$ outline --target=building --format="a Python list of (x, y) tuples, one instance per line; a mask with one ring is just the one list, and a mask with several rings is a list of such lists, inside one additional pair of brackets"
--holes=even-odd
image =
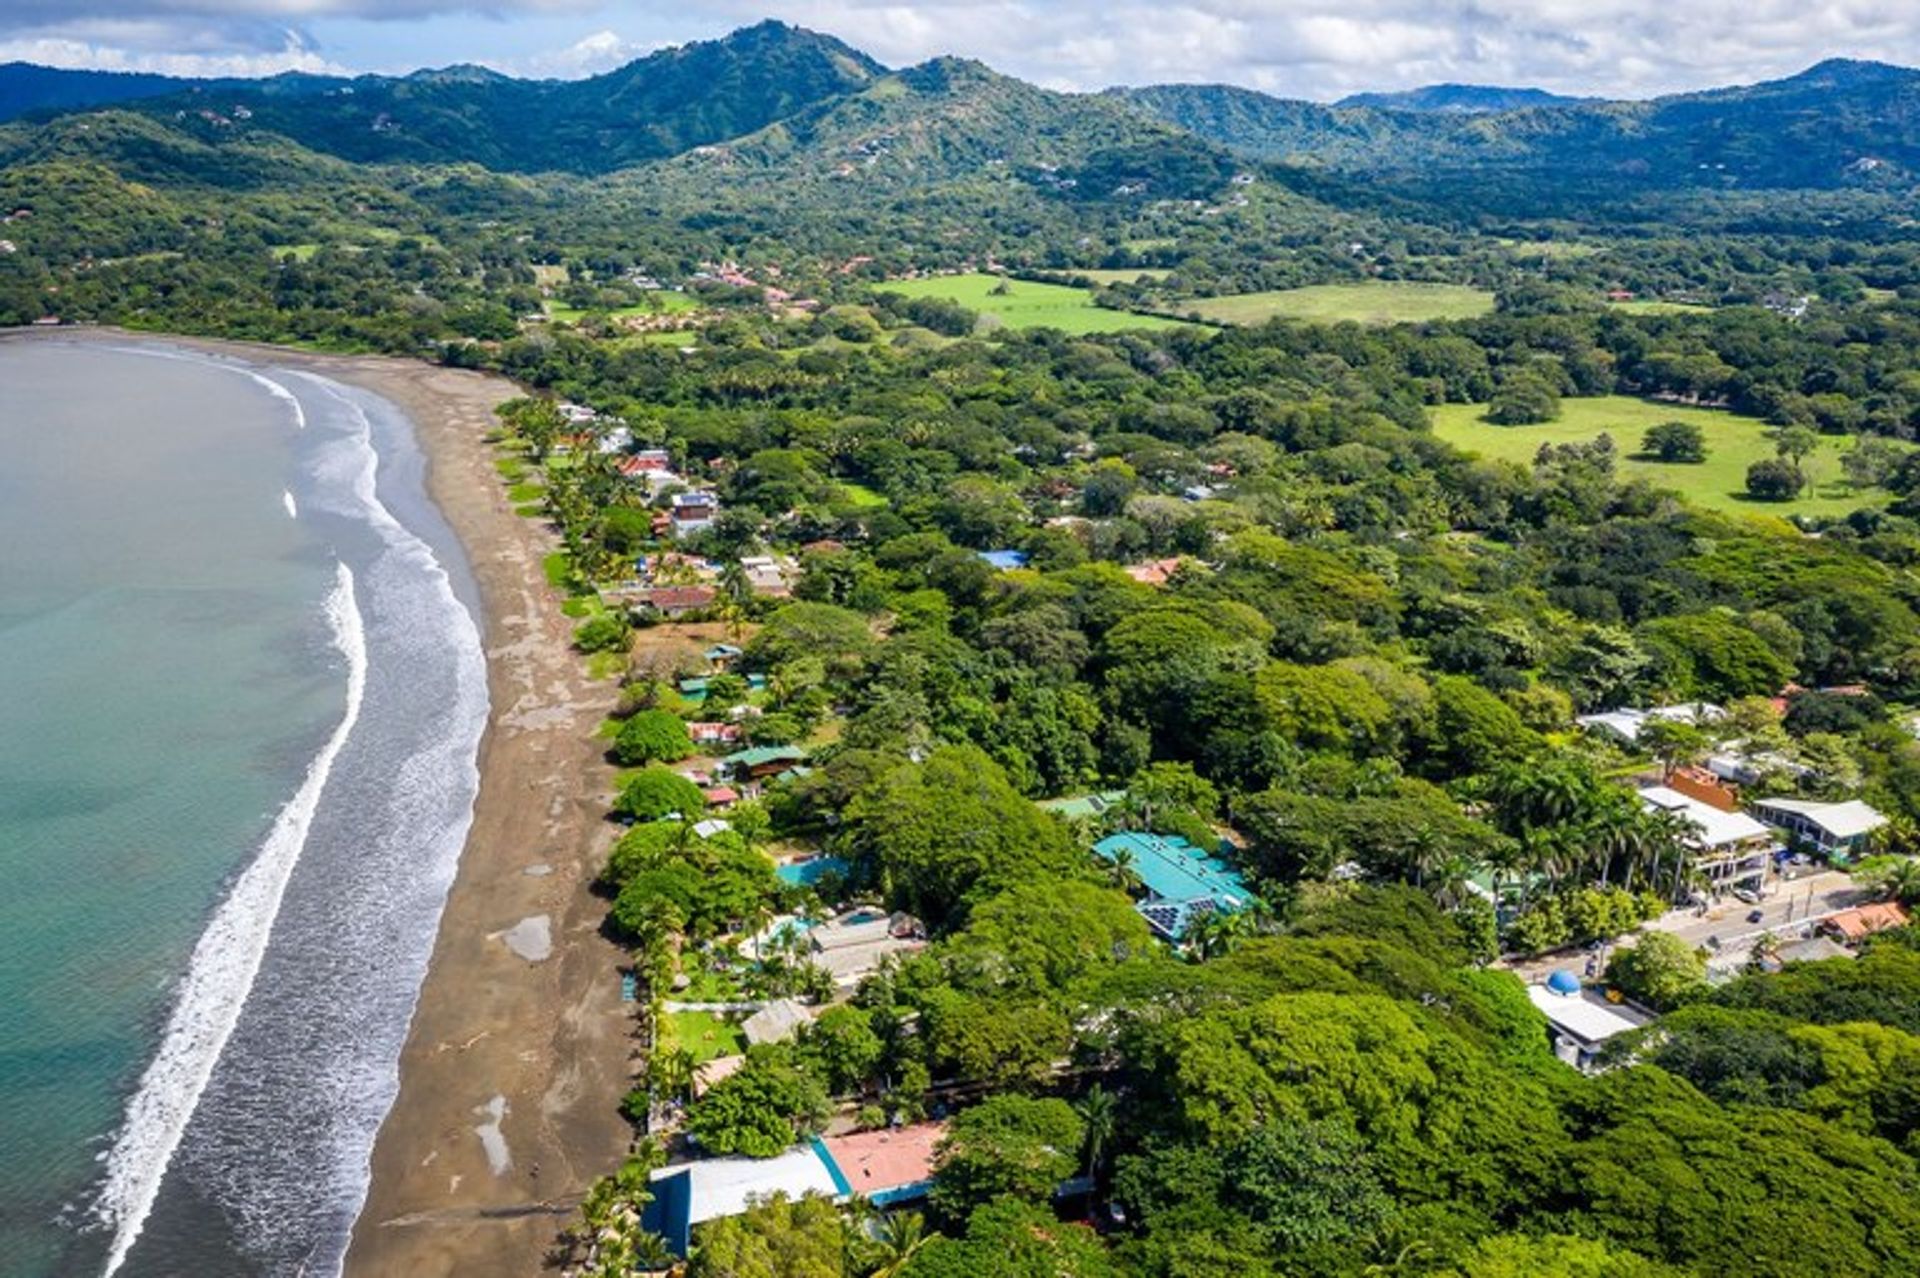
[(1201, 918), (1214, 913), (1231, 913), (1246, 908), (1254, 898), (1235, 868), (1191, 845), (1184, 838), (1128, 831), (1109, 836), (1095, 844), (1094, 853), (1111, 863), (1125, 862), (1139, 879), (1145, 894), (1136, 907), (1156, 934), (1178, 944)]
[(713, 494), (701, 490), (674, 494), (669, 512), (669, 528), (674, 538), (682, 538), (710, 528), (718, 516), (720, 508), (718, 498)]
[(797, 568), (793, 561), (784, 557), (766, 556), (748, 556), (740, 559), (740, 566), (748, 587), (753, 595), (773, 599), (785, 599), (791, 597), (793, 576)]
[(721, 722), (691, 721), (686, 724), (690, 739), (696, 745), (734, 744), (742, 740), (743, 730), (738, 724)]
[(677, 618), (713, 607), (718, 592), (710, 586), (658, 586), (639, 592), (635, 597), (641, 604), (669, 618)]
[(1624, 708), (1608, 712), (1579, 716), (1574, 722), (1583, 729), (1612, 736), (1628, 746), (1637, 745), (1641, 730), (1650, 722), (1663, 721), (1701, 726), (1717, 721), (1726, 715), (1721, 707), (1705, 703), (1685, 703), (1649, 709)]
[(1827, 859), (1843, 864), (1864, 854), (1873, 832), (1886, 825), (1886, 818), (1866, 802), (1858, 800), (1835, 803), (1783, 798), (1757, 800), (1750, 808), (1759, 819), (1784, 832), (1793, 844), (1808, 846)]
[(813, 928), (807, 934), (813, 962), (828, 972), (838, 988), (851, 989), (893, 955), (915, 952), (925, 947), (926, 933), (923, 924), (913, 916), (872, 907), (858, 907)]
[(1183, 557), (1171, 557), (1137, 563), (1127, 566), (1124, 570), (1130, 578), (1142, 584), (1158, 587), (1166, 585), (1186, 561)]
[(777, 776), (807, 759), (806, 751), (796, 746), (769, 746), (752, 748), (728, 756), (721, 761), (720, 770), (729, 775), (749, 781), (758, 781)]
[(1038, 801), (1038, 806), (1065, 819), (1098, 819), (1127, 799), (1127, 790), (1114, 790), (1081, 796)]
[(1027, 552), (1011, 549), (994, 550), (977, 552), (979, 558), (998, 571), (1009, 571), (1028, 567), (1029, 559)]
[(718, 643), (708, 648), (703, 654), (703, 658), (716, 671), (728, 669), (745, 654), (739, 646), (725, 643)]
[(858, 1194), (880, 1207), (898, 1206), (923, 1199), (931, 1186), (934, 1153), (945, 1131), (945, 1123), (922, 1124), (815, 1139), (768, 1160), (736, 1157), (704, 1159), (660, 1169), (651, 1175), (653, 1198), (643, 1213), (642, 1227), (662, 1237), (679, 1257), (689, 1254), (692, 1226), (745, 1212), (755, 1203), (780, 1192), (793, 1200), (814, 1193), (842, 1202)]
[(1910, 917), (1905, 908), (1894, 902), (1882, 902), (1859, 907), (1833, 915), (1822, 921), (1821, 928), (1846, 944), (1857, 944), (1876, 933), (1909, 925)]
[(1563, 969), (1553, 972), (1545, 983), (1527, 986), (1528, 999), (1547, 1019), (1552, 1050), (1559, 1059), (1588, 1073), (1598, 1069), (1597, 1058), (1604, 1045), (1614, 1037), (1640, 1029), (1652, 1019), (1623, 1004), (1615, 1003), (1585, 988), (1576, 974)]
[(1757, 890), (1764, 886), (1775, 853), (1780, 850), (1777, 839), (1766, 825), (1741, 812), (1726, 812), (1665, 786), (1648, 786), (1637, 792), (1640, 800), (1647, 809), (1668, 811), (1685, 819), (1695, 831), (1686, 841), (1695, 853), (1695, 867), (1706, 879), (1710, 889), (1718, 894), (1744, 888)]
[(813, 1019), (807, 1007), (795, 999), (786, 998), (773, 1000), (763, 1004), (741, 1023), (742, 1032), (750, 1045), (768, 1044), (788, 1041), (796, 1036)]

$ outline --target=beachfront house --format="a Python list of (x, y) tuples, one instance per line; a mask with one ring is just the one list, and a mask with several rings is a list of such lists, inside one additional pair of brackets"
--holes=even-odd
[(934, 1155), (946, 1124), (935, 1122), (813, 1139), (773, 1158), (708, 1158), (662, 1168), (651, 1175), (653, 1195), (643, 1214), (642, 1228), (663, 1238), (678, 1257), (690, 1252), (692, 1227), (698, 1224), (743, 1213), (755, 1203), (779, 1192), (794, 1200), (815, 1193), (843, 1203), (857, 1194), (877, 1207), (890, 1208), (921, 1200), (931, 1187)]
[(1886, 817), (1864, 801), (1824, 802), (1786, 798), (1756, 800), (1751, 806), (1752, 813), (1761, 820), (1785, 833), (1792, 845), (1804, 847), (1829, 860), (1842, 865), (1865, 854), (1873, 833), (1886, 824)]
[(1135, 907), (1156, 934), (1169, 942), (1180, 943), (1200, 920), (1215, 913), (1234, 913), (1247, 907), (1254, 899), (1237, 870), (1222, 860), (1190, 844), (1182, 837), (1131, 831), (1110, 835), (1096, 843), (1093, 851), (1107, 862), (1126, 865), (1139, 880), (1143, 896)]
[(1663, 810), (1683, 818), (1693, 831), (1685, 839), (1694, 856), (1694, 866), (1714, 893), (1763, 889), (1779, 843), (1770, 828), (1746, 813), (1724, 811), (1667, 786), (1647, 786), (1638, 791), (1639, 801), (1650, 810)]

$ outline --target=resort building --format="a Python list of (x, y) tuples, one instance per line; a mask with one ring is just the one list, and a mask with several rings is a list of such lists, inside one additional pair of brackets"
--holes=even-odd
[(986, 551), (977, 552), (979, 558), (998, 571), (1008, 571), (1026, 568), (1030, 559), (1026, 552), (1012, 549), (998, 549)]
[(1527, 986), (1528, 999), (1546, 1018), (1554, 1054), (1564, 1062), (1589, 1073), (1597, 1071), (1597, 1057), (1608, 1040), (1650, 1024), (1652, 1018), (1624, 1004), (1611, 1002), (1604, 996), (1586, 989), (1577, 975), (1564, 969), (1553, 971), (1545, 983)]
[(1139, 879), (1144, 893), (1136, 908), (1156, 934), (1173, 943), (1182, 941), (1196, 922), (1210, 914), (1238, 912), (1254, 900), (1238, 871), (1221, 859), (1191, 845), (1184, 838), (1126, 831), (1101, 840), (1095, 845), (1094, 852), (1109, 863), (1125, 863)]
[(651, 1175), (653, 1196), (643, 1215), (643, 1228), (661, 1236), (678, 1256), (689, 1254), (692, 1227), (707, 1221), (742, 1214), (755, 1203), (779, 1192), (794, 1200), (814, 1193), (842, 1203), (857, 1194), (882, 1208), (920, 1201), (931, 1187), (934, 1152), (945, 1130), (945, 1123), (923, 1123), (903, 1127), (814, 1139), (771, 1159), (733, 1157), (704, 1159), (660, 1169)]
[(1805, 846), (1824, 858), (1843, 864), (1864, 854), (1872, 834), (1886, 824), (1886, 817), (1863, 801), (1855, 800), (1835, 803), (1783, 798), (1758, 800), (1750, 807), (1756, 817), (1785, 833), (1792, 844)]
[(1775, 853), (1780, 850), (1777, 839), (1766, 825), (1743, 813), (1724, 811), (1666, 786), (1647, 786), (1638, 792), (1641, 803), (1650, 809), (1663, 810), (1683, 817), (1695, 832), (1686, 840), (1694, 853), (1694, 864), (1712, 892), (1721, 893), (1744, 888), (1758, 890), (1764, 886)]

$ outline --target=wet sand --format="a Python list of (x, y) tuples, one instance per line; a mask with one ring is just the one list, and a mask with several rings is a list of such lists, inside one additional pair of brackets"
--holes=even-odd
[(271, 347), (160, 338), (313, 371), (378, 394), (409, 413), (428, 461), (428, 489), (465, 548), (482, 595), (491, 702), (474, 823), (449, 898), (400, 1064), (400, 1094), (374, 1145), (369, 1192), (344, 1267), (350, 1278), (534, 1275), (584, 1190), (625, 1156), (630, 1130), (616, 1109), (627, 1085), (629, 1017), (620, 1000), (619, 949), (598, 933), (606, 908), (589, 887), (614, 833), (605, 820), (613, 778), (593, 734), (613, 702), (614, 688), (589, 681), (569, 642), (572, 627), (541, 567), (556, 538), (539, 522), (514, 515), (484, 436), (493, 427), (492, 407), (519, 392), (506, 380), (404, 360), (323, 356)]

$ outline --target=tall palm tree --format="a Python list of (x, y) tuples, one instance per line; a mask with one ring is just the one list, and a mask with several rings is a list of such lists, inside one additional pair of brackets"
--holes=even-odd
[(1085, 1126), (1085, 1173), (1089, 1180), (1097, 1181), (1108, 1146), (1113, 1137), (1117, 1123), (1117, 1098), (1096, 1082), (1075, 1106)]

